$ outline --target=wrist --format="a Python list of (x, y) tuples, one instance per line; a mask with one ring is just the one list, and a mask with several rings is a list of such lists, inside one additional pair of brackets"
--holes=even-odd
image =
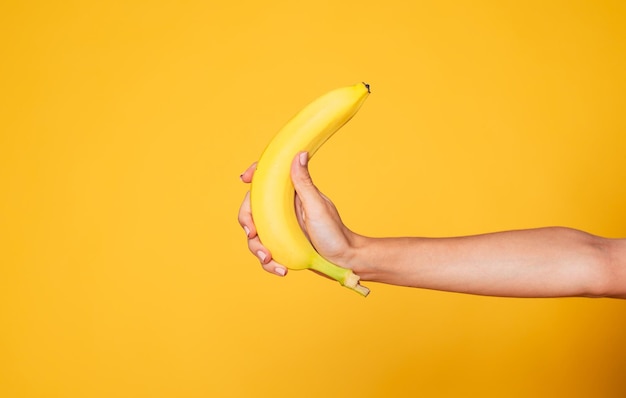
[(377, 281), (380, 277), (382, 271), (379, 266), (382, 262), (377, 260), (375, 255), (380, 239), (363, 236), (354, 233), (350, 240), (350, 248), (346, 253), (343, 266), (352, 270), (355, 274), (359, 276), (362, 281)]

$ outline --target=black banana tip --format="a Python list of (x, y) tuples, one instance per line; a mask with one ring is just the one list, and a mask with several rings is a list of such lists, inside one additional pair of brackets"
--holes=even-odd
[(370, 85), (364, 82), (362, 82), (368, 91), (368, 93), (371, 93), (370, 89)]

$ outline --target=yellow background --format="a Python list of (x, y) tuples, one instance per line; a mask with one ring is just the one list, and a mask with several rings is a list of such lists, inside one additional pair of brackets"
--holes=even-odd
[(372, 94), (358, 115), (314, 157), (311, 167), (315, 181), (335, 202), (348, 226), (368, 235), (446, 236), (560, 224), (611, 237), (626, 237), (626, 7), (624, 1), (329, 1), (209, 1), (4, 1), (0, 7), (0, 397), (622, 397), (626, 395), (626, 304), (616, 299), (498, 299), (368, 284), (373, 291), (367, 300), (309, 272), (293, 272), (284, 280), (263, 272), (248, 248), (235, 216), (247, 187), (238, 178), (283, 123), (310, 100), (331, 89), (364, 80), (372, 84)]

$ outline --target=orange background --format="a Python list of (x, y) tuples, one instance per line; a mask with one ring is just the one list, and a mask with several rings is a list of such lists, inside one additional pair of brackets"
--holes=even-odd
[(0, 14), (0, 397), (553, 397), (625, 397), (626, 304), (621, 300), (488, 298), (371, 284), (372, 294), (365, 299), (309, 272), (293, 272), (284, 280), (265, 273), (246, 248), (245, 237), (235, 218), (246, 188), (237, 177), (256, 158), (283, 123), (309, 101), (328, 90), (364, 80), (372, 85), (372, 94), (358, 115), (317, 153), (310, 166), (318, 186), (334, 200), (348, 226), (361, 233), (378, 236), (448, 236), (560, 224), (611, 237), (626, 237), (626, 8), (623, 1), (319, 1), (268, 1), (219, 2), (211, 1), (3, 2)]

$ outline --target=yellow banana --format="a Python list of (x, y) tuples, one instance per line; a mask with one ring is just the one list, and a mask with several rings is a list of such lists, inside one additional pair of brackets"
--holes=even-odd
[(369, 84), (359, 83), (354, 85), (333, 90), (313, 101), (292, 118), (274, 137), (264, 151), (258, 162), (251, 186), (251, 208), (257, 232), (264, 246), (268, 248), (276, 261), (293, 270), (311, 269), (326, 275), (366, 297), (370, 290), (359, 284), (359, 277), (350, 270), (338, 266), (329, 262), (320, 255), (305, 236), (298, 223), (294, 207), (294, 188), (290, 176), (291, 163), (298, 151), (307, 151), (310, 157), (338, 130), (354, 116), (370, 93)]

